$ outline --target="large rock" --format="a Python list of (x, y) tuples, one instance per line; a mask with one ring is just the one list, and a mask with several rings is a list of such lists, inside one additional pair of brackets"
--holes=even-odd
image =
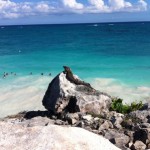
[(135, 131), (133, 135), (133, 139), (134, 137), (133, 142), (134, 142), (138, 140), (139, 141), (143, 141), (141, 142), (146, 143), (147, 138), (148, 140), (148, 135), (145, 129), (140, 129), (136, 131)]
[[(120, 150), (116, 146), (112, 144), (106, 139), (100, 136), (85, 130), (81, 128), (73, 127), (65, 127), (49, 124), (45, 124), (45, 126), (44, 127), (41, 123), (43, 120), (42, 116), (37, 118), (33, 120), (32, 118), (30, 121), (31, 122), (36, 120), (36, 124), (32, 123), (32, 126), (28, 127), (28, 122), (19, 122), (19, 120), (13, 119), (6, 122), (7, 121), (0, 121), (0, 149), (3, 150), (12, 150), (10, 149), (17, 150)], [(44, 119), (46, 123), (49, 121)], [(38, 121), (40, 122), (39, 124), (38, 126)], [(24, 124), (27, 123), (26, 125)]]
[(134, 142), (138, 140), (139, 141), (141, 141), (146, 144), (150, 143), (150, 128), (146, 128), (144, 129), (140, 129), (136, 131), (135, 132), (133, 135), (133, 139), (134, 137), (133, 142)]
[(120, 133), (115, 130), (116, 129), (112, 129), (110, 130), (109, 130), (106, 132), (104, 137), (108, 139), (114, 144), (118, 147), (122, 149), (122, 150), (126, 150), (126, 144), (129, 143), (130, 138), (128, 137), (130, 136), (128, 136), (123, 133), (122, 134), (120, 130)]
[(137, 141), (131, 146), (131, 150), (145, 150), (146, 149), (146, 145), (141, 141)]
[(149, 119), (150, 117), (150, 109), (145, 109), (147, 110), (140, 110), (134, 111), (129, 114), (130, 116), (130, 117), (134, 118), (138, 118), (136, 120), (138, 119), (138, 121), (146, 123), (146, 122), (150, 123)]
[(116, 128), (121, 129), (122, 128), (121, 124), (123, 121), (123, 119), (124, 115), (120, 113), (114, 112), (114, 111), (110, 113), (110, 117), (112, 114), (112, 117), (110, 119), (112, 123)]
[[(46, 109), (53, 112), (57, 112), (58, 113), (63, 111), (66, 110), (70, 112), (75, 112), (80, 111), (84, 113), (86, 112), (90, 113), (99, 114), (108, 110), (111, 103), (111, 97), (108, 95), (104, 93), (98, 91), (91, 87), (90, 84), (80, 80), (77, 76), (72, 74), (72, 71), (71, 74), (73, 78), (74, 79), (71, 79), (69, 78), (67, 73), (64, 71), (56, 76), (49, 85), (42, 102)], [(74, 81), (75, 79), (75, 83)]]

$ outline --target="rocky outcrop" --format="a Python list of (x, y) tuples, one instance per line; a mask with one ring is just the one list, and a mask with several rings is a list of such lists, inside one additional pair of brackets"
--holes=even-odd
[(119, 148), (118, 148), (112, 144), (106, 139), (101, 136), (95, 134), (81, 128), (65, 126), (66, 127), (55, 125), (53, 125), (53, 120), (43, 117), (37, 117), (29, 120), (23, 119), (24, 118), (20, 119), (15, 118), (11, 119), (5, 119), (4, 121), (0, 121), (0, 149), (3, 150), (12, 150), (10, 149), (17, 150), (119, 150)]
[(111, 98), (110, 96), (106, 94), (96, 90), (90, 86), (90, 84), (80, 80), (77, 76), (72, 74), (71, 70), (68, 66), (69, 69), (69, 74), (65, 68), (65, 71), (57, 75), (52, 81), (49, 85), (42, 102), (46, 109), (52, 112), (60, 113), (64, 111), (71, 112), (77, 112), (79, 111), (83, 113), (89, 113), (100, 114), (104, 112), (107, 112), (110, 106), (111, 102)]
[[(144, 123), (134, 116), (130, 115), (134, 113), (132, 113), (124, 115), (116, 112), (114, 111), (110, 111), (105, 114), (101, 115), (90, 114), (79, 112), (72, 113), (66, 112), (62, 114), (52, 115), (47, 111), (33, 111), (29, 112), (24, 112), (16, 115), (10, 116), (7, 118), (1, 120), (3, 121), (0, 121), (0, 138), (4, 138), (4, 134), (8, 134), (9, 136), (9, 128), (5, 133), (5, 128), (7, 128), (7, 124), (11, 125), (11, 127), (16, 129), (16, 131), (13, 130), (14, 134), (17, 130), (17, 128), (21, 128), (21, 130), (25, 130), (29, 135), (28, 129), (31, 129), (31, 131), (40, 126), (40, 130), (43, 132), (43, 128), (47, 128), (48, 126), (48, 129), (44, 129), (46, 133), (47, 132), (51, 133), (50, 129), (49, 131), (49, 126), (54, 125), (58, 125), (61, 127), (59, 128), (65, 127), (64, 131), (66, 131), (65, 138), (67, 135), (67, 137), (71, 136), (69, 132), (71, 127), (72, 128), (76, 130), (75, 131), (79, 134), (75, 136), (81, 136), (79, 132), (76, 128), (79, 127), (94, 133), (98, 135), (98, 136), (102, 136), (118, 147), (123, 150), (141, 150), (146, 148), (146, 149), (150, 148), (150, 132), (149, 123)], [(44, 132), (43, 135), (41, 133), (40, 136), (47, 136)], [(128, 122), (130, 122), (130, 128), (127, 126)], [(30, 137), (28, 137), (25, 141), (29, 141)], [(67, 131), (66, 130), (66, 128), (69, 128), (69, 131)], [(92, 150), (91, 146), (88, 150)], [(17, 134), (16, 132), (16, 136), (20, 136)], [(127, 122), (125, 127), (125, 122)], [(56, 130), (54, 129), (52, 127), (52, 130)], [(60, 148), (64, 148), (63, 146)], [(147, 110), (142, 110), (145, 111)]]
[(125, 115), (118, 113), (114, 111), (108, 111), (111, 104), (112, 100), (110, 96), (106, 94), (96, 90), (92, 88), (90, 84), (80, 80), (77, 76), (73, 74), (70, 68), (65, 66), (64, 71), (55, 77), (49, 85), (42, 102), (46, 109), (50, 112), (55, 112), (55, 123), (53, 124), (65, 125), (67, 124), (74, 127), (80, 127), (97, 134), (102, 135), (109, 140), (114, 144), (123, 150), (129, 149), (133, 149), (148, 148), (150, 147), (150, 137), (149, 133), (150, 123), (150, 104), (145, 104), (142, 110), (135, 111)]
[[(30, 135), (29, 129), (31, 131), (31, 135), (33, 130), (40, 127), (41, 132), (43, 133), (38, 136), (37, 140), (44, 140), (39, 139), (39, 136), (44, 137), (48, 135), (44, 132), (48, 132), (51, 133), (48, 126), (54, 125), (58, 125), (62, 128), (63, 127), (67, 127), (63, 130), (67, 132), (64, 138), (71, 136), (69, 132), (71, 127), (76, 130), (74, 131), (79, 133), (75, 136), (81, 136), (79, 132), (76, 128), (79, 127), (85, 129), (98, 135), (97, 137), (101, 135), (102, 136), (118, 147), (123, 150), (142, 150), (150, 148), (150, 123), (146, 122), (143, 122), (144, 120), (139, 119), (138, 116), (133, 115), (139, 113), (144, 114), (150, 110), (139, 110), (141, 111), (136, 111), (125, 115), (118, 113), (114, 111), (110, 111), (105, 114), (100, 115), (90, 114), (79, 112), (72, 113), (66, 112), (62, 114), (51, 115), (48, 111), (38, 111), (24, 112), (16, 115), (10, 116), (0, 121), (0, 139), (4, 140), (0, 140), (0, 147), (3, 146), (5, 150), (5, 146), (1, 141), (12, 138), (14, 138), (9, 141), (14, 141), (16, 137), (12, 137), (13, 134), (9, 134), (9, 132), (14, 132), (16, 136), (19, 136), (18, 133), (21, 133), (17, 129), (21, 128), (21, 130), (25, 130), (27, 134), (22, 131), (26, 138), (26, 142), (36, 147), (30, 140), (29, 134)], [(10, 125), (14, 130), (9, 128), (7, 129), (7, 125)], [(21, 134), (20, 139), (25, 137)], [(69, 131), (64, 130), (69, 127)], [(88, 150), (93, 150), (90, 146)], [(33, 141), (35, 143), (36, 135)], [(20, 145), (25, 143), (18, 143)], [(10, 136), (8, 139), (7, 135)], [(63, 146), (60, 148), (64, 148)]]

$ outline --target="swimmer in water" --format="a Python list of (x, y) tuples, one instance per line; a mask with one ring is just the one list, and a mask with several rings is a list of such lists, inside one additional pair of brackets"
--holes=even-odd
[(3, 78), (6, 78), (6, 73), (4, 71), (3, 76)]
[(42, 72), (41, 75), (44, 75)]
[(3, 78), (6, 78), (6, 75), (4, 73)]

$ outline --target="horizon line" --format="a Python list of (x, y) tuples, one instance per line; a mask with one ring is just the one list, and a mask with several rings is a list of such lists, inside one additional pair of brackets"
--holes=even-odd
[(109, 22), (82, 22), (70, 23), (72, 22), (68, 23), (38, 23), (37, 24), (35, 23), (36, 24), (32, 23), (27, 24), (29, 23), (25, 24), (8, 24), (0, 25), (0, 27), (7, 26), (30, 26), (31, 25), (35, 26), (38, 25), (36, 26), (41, 25), (69, 25), (84, 24), (104, 24), (115, 23), (113, 24), (122, 23), (150, 23), (150, 21), (113, 21)]

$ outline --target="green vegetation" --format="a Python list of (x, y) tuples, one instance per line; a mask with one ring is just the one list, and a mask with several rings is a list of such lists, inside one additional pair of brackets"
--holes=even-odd
[(127, 104), (123, 104), (123, 102), (122, 104), (123, 100), (119, 98), (114, 98), (112, 101), (112, 103), (110, 109), (111, 111), (115, 111), (119, 113), (124, 113), (122, 114), (130, 113), (130, 112), (138, 110), (142, 108), (143, 106), (143, 105), (142, 101), (138, 102), (132, 102), (131, 105)]

